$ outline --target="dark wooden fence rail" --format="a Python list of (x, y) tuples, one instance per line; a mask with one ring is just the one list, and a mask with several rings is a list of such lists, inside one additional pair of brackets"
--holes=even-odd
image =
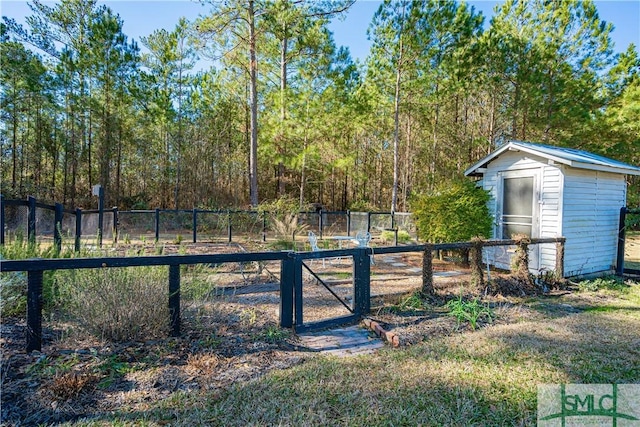
[(216, 254), (208, 255), (177, 255), (130, 257), (117, 257), (53, 259), (4, 260), (0, 262), (0, 272), (27, 272), (27, 351), (41, 350), (42, 336), (42, 312), (43, 298), (42, 294), (43, 272), (49, 270), (150, 266), (168, 266), (170, 323), (172, 336), (180, 335), (180, 265), (211, 264), (215, 265), (231, 262), (273, 261), (283, 261), (289, 258), (288, 252), (264, 252), (257, 253)]
[[(423, 252), (423, 289), (432, 283), (431, 259), (433, 251), (442, 250), (476, 249), (485, 246), (498, 246), (523, 244), (520, 240), (498, 240), (436, 244), (429, 244), (393, 247), (341, 249), (312, 252), (272, 252), (194, 255), (169, 255), (157, 256), (48, 259), (8, 260), (0, 261), (0, 272), (27, 272), (27, 322), (26, 351), (41, 350), (42, 342), (42, 300), (43, 271), (53, 270), (149, 266), (168, 266), (168, 293), (171, 334), (175, 336), (180, 335), (180, 265), (207, 264), (217, 265), (230, 262), (281, 261), (280, 294), (280, 326), (294, 329), (300, 331), (325, 327), (354, 320), (370, 311), (370, 256), (374, 255), (413, 252)], [(353, 257), (354, 263), (354, 309), (352, 314), (346, 317), (327, 320), (305, 325), (303, 317), (303, 296), (302, 289), (303, 261), (308, 259), (331, 258), (334, 257)], [(564, 238), (528, 239), (524, 244), (557, 243), (558, 247), (558, 260), (556, 267), (558, 276), (562, 277), (563, 271), (562, 263)]]

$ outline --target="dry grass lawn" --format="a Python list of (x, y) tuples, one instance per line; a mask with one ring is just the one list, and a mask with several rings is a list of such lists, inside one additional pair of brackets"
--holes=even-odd
[[(438, 316), (426, 320), (423, 339), (399, 349), (386, 348), (372, 355), (338, 358), (296, 349), (296, 337), (264, 322), (261, 310), (248, 311), (239, 305), (219, 306), (218, 315), (208, 320), (221, 326), (210, 336), (196, 335), (152, 343), (132, 343), (107, 350), (88, 346), (73, 351), (59, 348), (50, 354), (23, 356), (23, 365), (3, 365), (21, 371), (17, 374), (3, 370), (3, 422), (7, 425), (128, 426), (261, 425), (319, 426), (324, 425), (366, 426), (399, 425), (536, 425), (536, 386), (545, 383), (640, 383), (640, 284), (629, 284), (612, 287), (594, 285), (599, 290), (563, 292), (553, 296), (492, 299), (496, 319), (473, 331), (448, 317)], [(23, 413), (11, 413), (4, 403), (8, 393), (23, 393)]]
[[(640, 283), (629, 280), (624, 284), (598, 280), (577, 284), (573, 288), (542, 296), (465, 295), (491, 308), (492, 318), (482, 320), (476, 330), (448, 315), (443, 302), (460, 294), (465, 276), (442, 277), (436, 287), (441, 301), (414, 305), (412, 294), (420, 284), (420, 253), (387, 261), (379, 255), (372, 269), (372, 295), (383, 295), (375, 298), (371, 315), (401, 338), (401, 348), (386, 347), (374, 354), (340, 358), (312, 352), (302, 347), (295, 334), (277, 327), (278, 307), (277, 265), (252, 263), (215, 268), (191, 268), (183, 273), (183, 337), (115, 343), (76, 333), (79, 326), (57, 321), (51, 312), (45, 320), (45, 345), (42, 353), (24, 354), (24, 318), (1, 319), (1, 425), (130, 426), (212, 426), (278, 425), (295, 426), (480, 425), (536, 425), (536, 385), (548, 383), (640, 383)], [(305, 319), (312, 320), (335, 316), (341, 304), (311, 278), (304, 278)], [(341, 298), (350, 298), (352, 266), (336, 264), (314, 268)], [(206, 251), (212, 248), (198, 246), (193, 250)]]

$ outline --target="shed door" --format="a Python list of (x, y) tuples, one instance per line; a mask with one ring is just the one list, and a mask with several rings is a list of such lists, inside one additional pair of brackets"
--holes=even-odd
[(502, 229), (502, 237), (506, 239), (511, 239), (514, 234), (524, 234), (531, 238), (533, 233), (534, 179), (533, 175), (523, 177), (505, 177), (503, 181), (503, 195), (502, 193), (503, 206), (501, 219)]
[[(532, 238), (539, 237), (537, 224), (538, 216), (538, 194), (539, 170), (520, 170), (518, 171), (506, 171), (502, 173), (501, 186), (501, 205), (499, 213), (499, 229), (500, 237), (504, 239), (510, 239), (516, 234), (524, 234)], [(508, 269), (511, 264), (511, 256), (515, 248), (511, 248), (501, 254), (495, 253), (496, 266)], [(529, 245), (529, 268), (536, 271), (539, 267), (539, 245)]]

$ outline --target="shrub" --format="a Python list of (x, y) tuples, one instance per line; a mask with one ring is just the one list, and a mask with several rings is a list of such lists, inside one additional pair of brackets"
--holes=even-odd
[(307, 224), (299, 224), (298, 220), (298, 216), (292, 213), (287, 213), (280, 219), (276, 217), (272, 218), (272, 227), (276, 236), (276, 241), (269, 246), (274, 250), (296, 250), (295, 240), (295, 236), (305, 234), (309, 227)]
[(417, 196), (412, 202), (412, 209), (418, 230), (418, 236), (423, 240), (435, 243), (462, 241), (468, 241), (475, 237), (489, 237), (492, 230), (493, 219), (487, 204), (490, 198), (489, 192), (476, 186), (473, 182), (467, 180), (451, 184), (446, 187), (429, 195)]
[(294, 241), (285, 239), (279, 239), (275, 241), (268, 244), (269, 249), (275, 251), (287, 251), (292, 250), (296, 251), (297, 247)]
[(56, 276), (60, 297), (58, 301), (62, 309), (93, 335), (99, 338), (115, 341), (140, 340), (167, 336), (169, 320), (167, 285), (167, 273), (165, 268), (157, 267), (86, 269), (65, 271)]

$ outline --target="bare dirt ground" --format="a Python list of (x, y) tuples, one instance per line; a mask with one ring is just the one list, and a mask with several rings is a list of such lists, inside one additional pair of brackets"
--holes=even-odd
[[(45, 320), (43, 352), (25, 353), (25, 318), (2, 319), (0, 345), (2, 351), (1, 372), (2, 407), (1, 420), (3, 425), (25, 425), (54, 424), (108, 413), (124, 406), (133, 410), (145, 410), (161, 401), (181, 393), (200, 390), (223, 391), (232, 384), (258, 377), (272, 370), (282, 369), (302, 363), (315, 353), (300, 345), (295, 333), (278, 327), (279, 311), (279, 263), (228, 265), (214, 271), (211, 291), (205, 300), (184, 304), (182, 336), (143, 342), (114, 343), (101, 341), (81, 333), (77, 326)], [(453, 334), (468, 328), (446, 314), (442, 306), (445, 301), (460, 295), (477, 296), (467, 285), (468, 271), (457, 265), (435, 261), (437, 299), (418, 309), (408, 309), (401, 304), (421, 287), (421, 253), (399, 255), (395, 257), (374, 256), (371, 287), (372, 301), (372, 317), (399, 336), (401, 345), (410, 345), (436, 336)], [(505, 275), (503, 279), (505, 294), (483, 296), (485, 301), (492, 306), (496, 314), (494, 322), (507, 323), (544, 315), (522, 304), (522, 298), (528, 295), (517, 281), (510, 281)], [(314, 321), (348, 314), (347, 309), (311, 274), (304, 273), (304, 321)], [(352, 298), (352, 266), (347, 259), (326, 262), (315, 261), (309, 266), (326, 285), (348, 305)], [(206, 253), (255, 249), (237, 245), (164, 245), (162, 253)], [(159, 249), (153, 244), (118, 249), (123, 252), (154, 253)], [(574, 310), (570, 304), (560, 310)]]

